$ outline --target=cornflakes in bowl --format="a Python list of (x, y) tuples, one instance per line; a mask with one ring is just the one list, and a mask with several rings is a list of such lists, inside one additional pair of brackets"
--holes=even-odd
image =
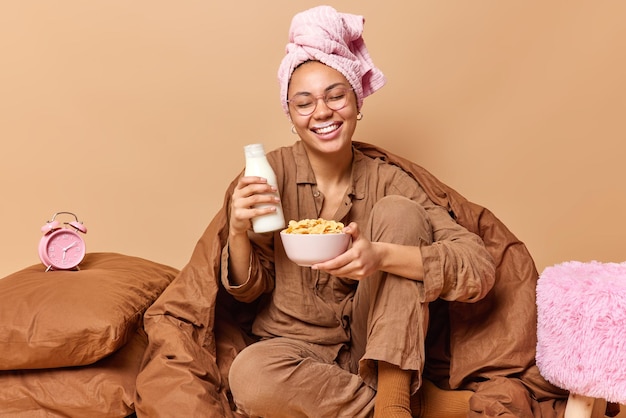
[(350, 235), (343, 233), (343, 223), (331, 220), (320, 219), (305, 219), (298, 221), (293, 220), (289, 221), (287, 228), (280, 232), (281, 239), (287, 255), (290, 260), (299, 265), (306, 267), (332, 259), (346, 251), (350, 242)]

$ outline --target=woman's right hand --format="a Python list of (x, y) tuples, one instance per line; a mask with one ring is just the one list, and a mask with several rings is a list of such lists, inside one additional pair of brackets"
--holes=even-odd
[[(275, 212), (280, 200), (276, 193), (276, 188), (268, 184), (265, 178), (254, 176), (242, 176), (239, 180), (233, 192), (231, 200), (229, 230), (230, 236), (245, 234), (252, 226), (251, 219), (258, 216), (270, 213)], [(261, 204), (269, 204), (268, 206), (254, 207)]]

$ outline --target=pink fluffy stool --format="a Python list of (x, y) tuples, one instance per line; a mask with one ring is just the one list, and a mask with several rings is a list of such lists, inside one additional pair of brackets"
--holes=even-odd
[(626, 263), (611, 263), (570, 261), (546, 268), (540, 276), (537, 286), (538, 339), (536, 361), (541, 374), (551, 383), (570, 392), (564, 418), (590, 417), (595, 399), (600, 399), (616, 403), (626, 403)]

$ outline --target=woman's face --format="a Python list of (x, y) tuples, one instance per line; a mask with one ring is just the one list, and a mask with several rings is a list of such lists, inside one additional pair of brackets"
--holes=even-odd
[[(347, 79), (338, 71), (319, 62), (311, 61), (299, 66), (292, 74), (288, 91), (288, 100), (290, 100), (289, 112), (291, 120), (298, 134), (309, 151), (329, 154), (351, 149), (352, 136), (356, 127), (358, 110), (357, 109), (356, 97)], [(345, 107), (334, 111), (329, 106), (337, 108), (336, 103), (342, 103), (340, 96), (334, 96), (337, 91), (341, 92), (342, 88), (346, 95)], [(307, 113), (306, 106), (310, 109), (315, 108), (310, 115), (304, 116), (300, 113)], [(304, 100), (296, 103), (296, 99)]]

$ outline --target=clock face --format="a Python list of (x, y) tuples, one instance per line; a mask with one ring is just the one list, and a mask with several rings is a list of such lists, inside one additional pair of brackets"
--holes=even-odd
[(75, 267), (81, 262), (85, 255), (85, 247), (83, 239), (74, 231), (67, 229), (60, 229), (51, 233), (47, 239), (42, 249), (45, 262), (54, 268), (59, 269), (71, 269)]

